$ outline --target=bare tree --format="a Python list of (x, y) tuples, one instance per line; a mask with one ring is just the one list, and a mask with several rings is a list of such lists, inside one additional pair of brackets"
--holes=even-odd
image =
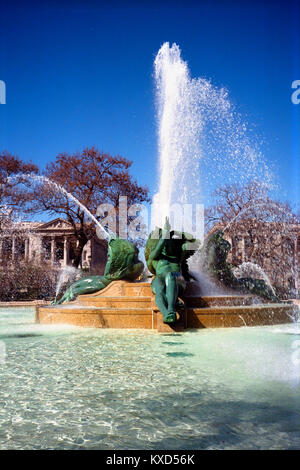
[(26, 186), (28, 183), (22, 176), (31, 173), (38, 174), (38, 167), (30, 162), (24, 162), (19, 158), (5, 151), (0, 153), (0, 228), (10, 224), (12, 220), (15, 220), (16, 216), (21, 213), (26, 213), (31, 207), (32, 199), (32, 195)]
[[(59, 154), (54, 162), (49, 163), (44, 174), (47, 178), (61, 186), (81, 203), (95, 216), (99, 204), (109, 203), (117, 208), (120, 195), (127, 196), (129, 206), (130, 205), (149, 201), (148, 188), (138, 185), (129, 172), (132, 162), (120, 156), (112, 156), (93, 148), (85, 148), (82, 152), (71, 155), (64, 153)], [(74, 261), (75, 267), (79, 265), (83, 249), (88, 240), (95, 235), (95, 226), (88, 220), (85, 211), (64, 194), (45, 182), (34, 189), (32, 210), (37, 213), (42, 213), (46, 212), (51, 215), (60, 215), (67, 219), (73, 227), (76, 243), (73, 247), (75, 257)]]
[(288, 281), (291, 287), (297, 274), (297, 253), (295, 253), (295, 240), (299, 232), (299, 220), (288, 202), (283, 202), (271, 199), (265, 186), (254, 180), (245, 185), (225, 185), (217, 188), (214, 194), (216, 202), (206, 210), (206, 229), (209, 233), (215, 225), (224, 230), (224, 236), (230, 240), (232, 245), (232, 263), (235, 267), (243, 262), (251, 262), (257, 264), (265, 270), (274, 284), (279, 286)]

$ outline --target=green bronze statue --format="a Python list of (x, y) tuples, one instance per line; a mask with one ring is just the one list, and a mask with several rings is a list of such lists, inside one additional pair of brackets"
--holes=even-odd
[(261, 279), (255, 279), (250, 277), (244, 278), (237, 278), (233, 273), (230, 265), (228, 264), (227, 259), (229, 253), (231, 249), (231, 244), (223, 238), (223, 232), (219, 230), (206, 239), (200, 251), (201, 263), (200, 267), (202, 271), (207, 273), (210, 277), (226, 287), (246, 293), (250, 293), (271, 301), (274, 302), (279, 302), (279, 300), (268, 285)]
[(74, 300), (78, 295), (85, 294), (92, 294), (108, 286), (112, 281), (119, 280), (125, 280), (132, 281), (137, 279), (143, 271), (144, 267), (143, 263), (138, 258), (138, 248), (132, 243), (116, 237), (116, 238), (111, 239), (108, 245), (108, 258), (103, 277), (99, 275), (89, 277), (79, 280), (71, 285), (66, 291), (60, 300), (54, 300), (53, 305), (55, 305)]
[[(145, 257), (149, 271), (155, 276), (151, 284), (152, 291), (155, 295), (156, 303), (163, 316), (164, 323), (174, 323), (176, 319), (176, 313), (175, 309), (178, 301), (178, 295), (182, 295), (186, 287), (186, 284), (191, 278), (188, 268), (187, 259), (196, 251), (199, 242), (191, 235), (183, 232), (174, 231), (170, 231), (171, 227), (168, 218), (167, 218), (163, 229), (157, 228), (151, 233), (147, 241), (145, 249)], [(189, 248), (192, 243), (194, 244), (194, 249)]]

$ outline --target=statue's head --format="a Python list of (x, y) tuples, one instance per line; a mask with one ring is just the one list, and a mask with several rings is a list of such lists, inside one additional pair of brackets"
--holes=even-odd
[[(171, 230), (169, 238), (167, 239), (162, 251), (163, 255), (173, 256), (177, 256), (181, 251), (182, 246), (185, 241), (182, 239), (176, 238), (174, 230)], [(154, 250), (159, 240), (162, 236), (162, 228), (156, 227), (150, 234), (147, 241), (145, 248), (145, 258), (147, 261), (151, 251)]]

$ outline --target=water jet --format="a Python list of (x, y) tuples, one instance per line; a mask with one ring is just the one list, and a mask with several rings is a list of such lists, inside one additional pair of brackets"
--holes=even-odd
[[(268, 325), (291, 322), (296, 319), (298, 308), (291, 304), (279, 302), (271, 286), (262, 279), (237, 278), (225, 262), (230, 247), (226, 247), (226, 257), (222, 259), (222, 236), (219, 245), (206, 251), (206, 261), (210, 269), (193, 277), (188, 274), (187, 258), (194, 254), (180, 255), (172, 240), (167, 241), (164, 232), (181, 233), (181, 227), (169, 226), (159, 230), (154, 244), (149, 238), (146, 246), (145, 255), (148, 267), (155, 276), (153, 282), (142, 282), (137, 279), (141, 272), (141, 264), (136, 251), (133, 259), (137, 270), (123, 256), (122, 268), (111, 270), (112, 264), (109, 260), (103, 277), (96, 276), (74, 283), (58, 302), (64, 304), (36, 308), (36, 321), (42, 323), (67, 323), (84, 326), (95, 326), (101, 328), (139, 328), (152, 329), (162, 332), (172, 332), (192, 328)], [(158, 227), (162, 227), (166, 217), (170, 217), (170, 210), (174, 203), (182, 204), (199, 202), (205, 193), (205, 171), (210, 178), (210, 184), (215, 184), (216, 169), (226, 171), (226, 177), (228, 181), (260, 177), (266, 186), (271, 183), (271, 175), (263, 160), (261, 153), (254, 148), (247, 136), (247, 127), (234, 110), (225, 89), (218, 89), (205, 79), (192, 79), (186, 63), (182, 60), (179, 46), (166, 43), (160, 49), (154, 62), (157, 98), (158, 118), (159, 187), (154, 197), (154, 221)], [(205, 291), (205, 286), (216, 285), (215, 292)], [(118, 238), (108, 243), (118, 243)], [(210, 155), (213, 146), (215, 155)], [(126, 243), (130, 252), (130, 242)], [(209, 279), (211, 273), (217, 274)], [(185, 243), (185, 234), (181, 246)]]

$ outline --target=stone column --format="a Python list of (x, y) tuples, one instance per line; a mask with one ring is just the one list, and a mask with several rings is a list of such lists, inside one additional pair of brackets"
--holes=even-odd
[(228, 255), (227, 260), (230, 263), (232, 263), (232, 238), (228, 236), (227, 238), (226, 236), (226, 240), (230, 243), (231, 248)]
[(28, 261), (32, 260), (31, 259), (31, 236), (29, 236), (28, 241)]
[(68, 258), (68, 240), (66, 236), (64, 238), (64, 245), (63, 262), (63, 266), (67, 266), (68, 264), (69, 259)]
[(239, 246), (239, 251), (241, 254), (241, 258), (242, 264), (245, 260), (245, 239), (242, 235), (241, 241), (240, 239), (238, 246)]
[(43, 250), (43, 236), (41, 236), (34, 242), (33, 247), (33, 248), (36, 247), (35, 258), (36, 259), (40, 262), (43, 262), (45, 257)]
[(53, 236), (51, 239), (51, 264), (53, 265), (55, 262), (55, 247), (56, 249), (55, 239)]
[(27, 237), (25, 240), (25, 244), (24, 259), (26, 261), (28, 260), (29, 248), (29, 240)]
[(12, 261), (15, 261), (15, 248), (16, 244), (15, 241), (15, 237), (13, 234), (12, 241), (12, 258), (11, 256)]
[(294, 258), (295, 276), (295, 288), (297, 291), (299, 287), (298, 272), (298, 240), (297, 235), (294, 240)]

